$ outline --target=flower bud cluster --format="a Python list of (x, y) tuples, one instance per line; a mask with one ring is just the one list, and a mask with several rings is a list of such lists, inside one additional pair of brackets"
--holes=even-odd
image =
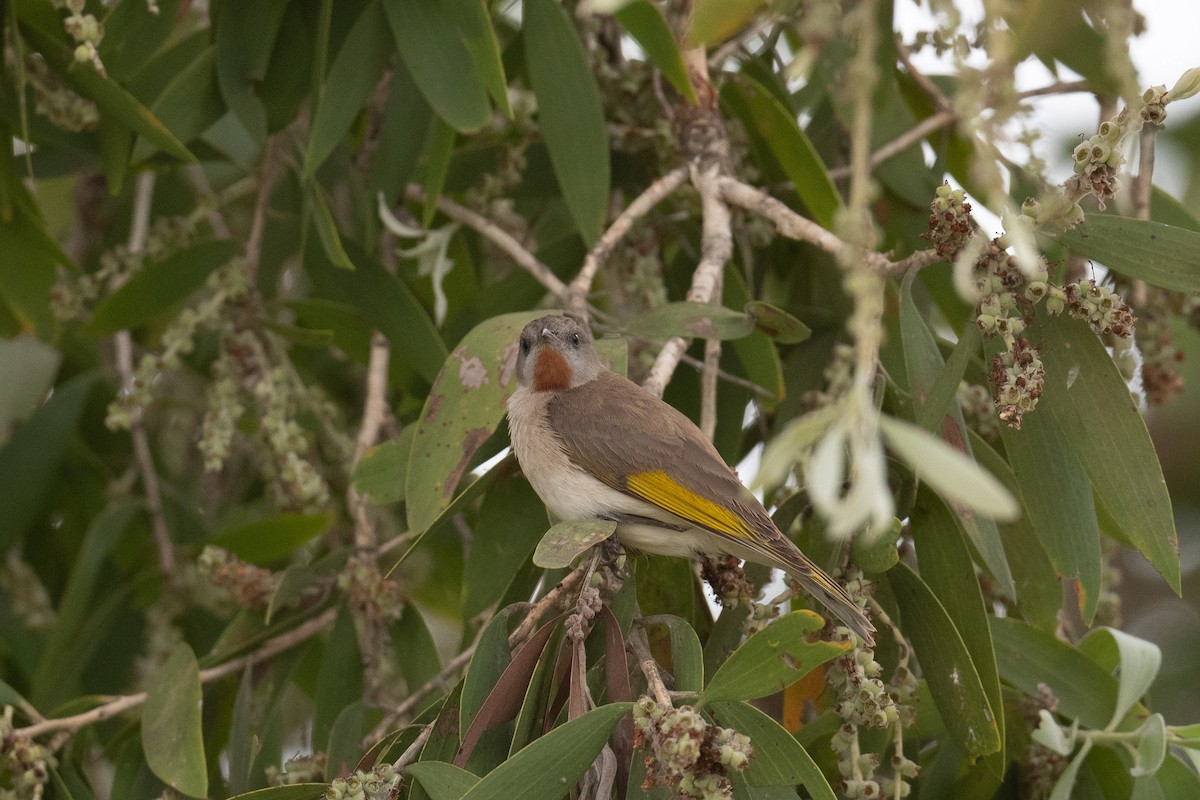
[(391, 764), (385, 762), (376, 765), (371, 771), (357, 771), (349, 777), (334, 779), (326, 790), (324, 796), (325, 800), (384, 800), (390, 796), (393, 789), (401, 779)]
[(647, 760), (647, 776), (644, 790), (660, 784), (672, 785), (679, 797), (715, 800), (732, 797), (732, 786), (728, 777), (729, 771), (744, 771), (753, 753), (749, 737), (734, 730), (710, 724), (690, 706), (673, 707), (659, 704), (648, 696), (642, 696), (634, 707), (635, 747), (648, 747), (652, 755)]
[(1022, 416), (1035, 407), (1043, 391), (1045, 373), (1038, 349), (1023, 338), (1015, 339), (1010, 348), (997, 354), (993, 359), (989, 377), (996, 391), (995, 402), (999, 418), (1011, 427), (1019, 430)]
[[(23, 67), (25, 80), (33, 91), (35, 112), (44, 116), (54, 125), (63, 130), (76, 133), (95, 129), (99, 121), (99, 110), (94, 102), (79, 95), (67, 87), (61, 79), (46, 63), (44, 59), (28, 52), (22, 44), (23, 55), (16, 47), (4, 46), (5, 69), (12, 75)], [(22, 59), (24, 63), (19, 65), (18, 59)]]
[(41, 630), (53, 627), (56, 621), (56, 613), (46, 588), (33, 568), (23, 559), (19, 550), (15, 548), (9, 551), (7, 558), (0, 566), (0, 591), (7, 595), (7, 606), (11, 613), (29, 630)]
[[(1145, 297), (1140, 306), (1136, 339), (1137, 348), (1140, 352), (1142, 385), (1147, 401), (1150, 405), (1163, 405), (1182, 390), (1184, 381), (1179, 366), (1184, 359), (1184, 353), (1177, 344), (1169, 323), (1171, 318), (1177, 315), (1189, 319), (1193, 327), (1197, 326), (1194, 309), (1200, 306), (1200, 302), (1197, 298), (1154, 287), (1146, 287)], [(1114, 343), (1115, 358), (1128, 380), (1137, 372), (1137, 359), (1132, 347), (1121, 348), (1119, 340)]]
[(104, 36), (104, 26), (91, 14), (84, 14), (85, 0), (67, 0), (66, 5), (69, 14), (64, 20), (64, 28), (76, 43), (74, 58), (77, 63), (90, 63), (103, 75), (107, 75), (98, 53), (97, 48)]
[(732, 556), (706, 556), (701, 559), (701, 576), (709, 585), (723, 608), (734, 608), (740, 605), (751, 605), (758, 594), (757, 590), (746, 576), (744, 569), (737, 558)]
[(603, 609), (603, 602), (599, 588), (590, 585), (584, 587), (579, 594), (575, 612), (567, 616), (565, 623), (566, 636), (572, 641), (579, 642), (585, 639), (594, 619)]
[(991, 393), (982, 385), (961, 381), (956, 394), (956, 402), (969, 426), (987, 440), (994, 441), (999, 437), (1001, 428)]
[(0, 719), (0, 796), (8, 800), (41, 800), (50, 777), (50, 771), (58, 762), (48, 748), (26, 737), (14, 733), (13, 710), (12, 706), (4, 706)]
[(267, 569), (253, 565), (241, 560), (225, 549), (208, 544), (201, 553), (197, 561), (198, 574), (216, 587), (225, 591), (234, 602), (245, 608), (259, 610), (266, 608), (279, 583), (279, 577)]
[(268, 765), (264, 770), (268, 786), (272, 787), (305, 783), (321, 782), (325, 775), (327, 764), (327, 755), (321, 751), (308, 755), (298, 755), (286, 761), (283, 766), (283, 771), (273, 765)]
[(921, 236), (933, 244), (938, 255), (948, 259), (956, 257), (972, 234), (975, 226), (971, 213), (971, 205), (965, 199), (965, 193), (960, 189), (953, 189), (947, 182), (936, 188), (935, 197), (930, 206), (929, 231)]
[(1113, 335), (1119, 337), (1133, 336), (1136, 319), (1127, 303), (1117, 294), (1107, 287), (1099, 285), (1094, 280), (1083, 280), (1064, 287), (1066, 307), (1071, 316), (1086, 322), (1097, 335)]
[(338, 577), (338, 586), (346, 594), (352, 608), (367, 620), (396, 620), (402, 615), (407, 599), (396, 580), (384, 576), (374, 560), (357, 554), (349, 559)]

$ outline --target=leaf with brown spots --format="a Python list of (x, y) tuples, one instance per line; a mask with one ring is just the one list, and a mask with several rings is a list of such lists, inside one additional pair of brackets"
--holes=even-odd
[(490, 437), (504, 417), (506, 400), (516, 387), (514, 366), (516, 355), (515, 343), (523, 326), (545, 311), (530, 311), (502, 315), (484, 321), (469, 332), (447, 358), (432, 387), (417, 423), (407, 469), (405, 495), (409, 529), (415, 534), (424, 532), (451, 503), (461, 481), (475, 460), (478, 450)]

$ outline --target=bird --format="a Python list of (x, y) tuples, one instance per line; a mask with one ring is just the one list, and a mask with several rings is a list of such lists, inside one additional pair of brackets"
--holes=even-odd
[(571, 316), (549, 314), (526, 324), (518, 338), (516, 365), (517, 386), (507, 401), (510, 438), (521, 470), (549, 511), (562, 521), (594, 519), (616, 522), (616, 536), (623, 546), (634, 551), (693, 559), (703, 554), (726, 555), (778, 568), (792, 577), (869, 646), (874, 643), (874, 626), (844, 588), (815, 564), (777, 528), (761, 503), (744, 485), (689, 417), (633, 382), (603, 366), (597, 355), (589, 328)]

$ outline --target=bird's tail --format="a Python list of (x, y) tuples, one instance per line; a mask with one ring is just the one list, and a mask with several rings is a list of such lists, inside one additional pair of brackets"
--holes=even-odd
[(788, 556), (786, 570), (801, 586), (818, 600), (843, 623), (862, 639), (868, 647), (873, 646), (875, 629), (864, 612), (840, 584), (818, 567), (802, 553), (797, 550)]

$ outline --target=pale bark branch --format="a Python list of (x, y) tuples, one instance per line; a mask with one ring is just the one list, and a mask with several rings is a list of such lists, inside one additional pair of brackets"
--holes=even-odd
[[(932, 133), (953, 124), (958, 117), (950, 110), (940, 110), (929, 116), (895, 139), (882, 146), (870, 155), (869, 162), (871, 170), (893, 157), (900, 154)], [(848, 165), (829, 170), (829, 177), (834, 180), (849, 177), (851, 169)]]

